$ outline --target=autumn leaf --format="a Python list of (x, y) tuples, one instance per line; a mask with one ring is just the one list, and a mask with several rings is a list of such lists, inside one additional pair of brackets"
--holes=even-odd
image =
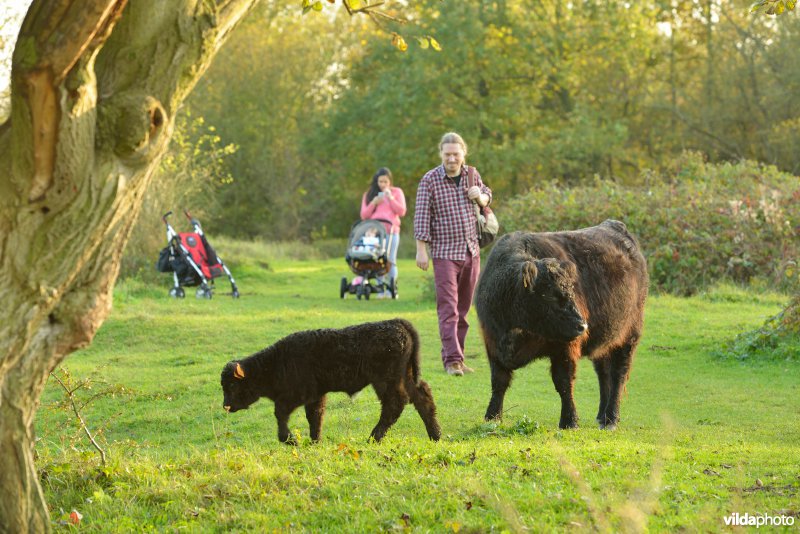
[(408, 46), (406, 42), (403, 37), (396, 33), (393, 33), (392, 44), (401, 51), (405, 52), (407, 50)]

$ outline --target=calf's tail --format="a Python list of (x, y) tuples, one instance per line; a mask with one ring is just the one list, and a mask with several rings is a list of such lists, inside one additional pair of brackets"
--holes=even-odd
[(420, 341), (419, 334), (410, 322), (402, 320), (411, 340), (410, 352), (411, 352), (409, 360), (412, 372), (412, 377), (415, 384), (419, 384), (420, 380)]

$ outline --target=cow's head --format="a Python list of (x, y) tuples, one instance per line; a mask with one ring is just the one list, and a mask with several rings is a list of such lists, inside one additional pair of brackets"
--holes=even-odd
[(249, 385), (243, 368), (240, 362), (233, 361), (226, 364), (221, 375), (221, 383), (224, 397), (223, 406), (225, 410), (232, 413), (242, 409), (246, 409), (252, 404), (257, 401), (259, 397)]
[(530, 319), (539, 328), (536, 333), (546, 338), (561, 341), (570, 341), (584, 334), (589, 326), (577, 308), (574, 289), (577, 278), (576, 265), (569, 261), (562, 261), (552, 258), (548, 258), (522, 262), (520, 274), (525, 311), (530, 314)]

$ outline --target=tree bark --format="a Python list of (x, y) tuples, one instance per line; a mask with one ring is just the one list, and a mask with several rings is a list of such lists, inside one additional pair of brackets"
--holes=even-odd
[(4, 303), (0, 313), (0, 532), (40, 532), (50, 530), (50, 521), (35, 467), (33, 421), (48, 375), (69, 353), (88, 344), (110, 311), (112, 290), (119, 270), (120, 258), (147, 187), (171, 136), (175, 113), (234, 26), (258, 0), (137, 0), (127, 5), (127, 0), (34, 0), (25, 19), (15, 48), (12, 70), (12, 108), (10, 120), (0, 126), (0, 302)]

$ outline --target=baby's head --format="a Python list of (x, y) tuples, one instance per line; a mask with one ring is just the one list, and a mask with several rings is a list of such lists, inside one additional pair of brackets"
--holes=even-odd
[(376, 237), (377, 235), (377, 230), (374, 228), (369, 228), (365, 231), (364, 236), (367, 237)]

